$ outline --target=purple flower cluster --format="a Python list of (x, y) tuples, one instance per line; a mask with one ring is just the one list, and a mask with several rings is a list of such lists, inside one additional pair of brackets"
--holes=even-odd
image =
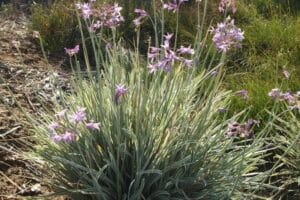
[(99, 14), (100, 21), (104, 24), (102, 25), (109, 28), (114, 28), (120, 25), (124, 20), (123, 16), (121, 14), (122, 7), (121, 7), (116, 3), (113, 5), (108, 4), (103, 6)]
[(173, 34), (168, 34), (164, 36), (165, 40), (163, 45), (161, 45), (161, 48), (154, 47), (150, 47), (150, 50), (148, 54), (149, 63), (148, 68), (150, 73), (154, 73), (155, 72), (159, 69), (161, 69), (167, 72), (169, 72), (176, 61), (181, 61), (184, 67), (192, 67), (193, 61), (189, 59), (182, 57), (184, 55), (192, 55), (194, 54), (194, 50), (190, 46), (186, 47), (182, 46), (178, 49), (175, 51), (172, 50), (170, 46), (171, 38), (172, 40)]
[(116, 86), (115, 91), (115, 95), (114, 100), (115, 98), (115, 103), (118, 105), (120, 102), (120, 98), (125, 95), (128, 91), (128, 87), (127, 89), (124, 85), (119, 84), (117, 85)]
[(226, 11), (232, 11), (230, 12), (235, 13), (237, 11), (236, 4), (235, 0), (221, 0), (218, 7), (219, 12), (224, 13)]
[(229, 137), (240, 137), (245, 138), (251, 136), (253, 134), (252, 127), (255, 125), (259, 124), (259, 122), (255, 120), (251, 119), (248, 120), (248, 121), (242, 124), (241, 124), (237, 122), (236, 121), (228, 124), (228, 130), (226, 134)]
[(241, 42), (244, 38), (244, 32), (241, 31), (241, 29), (236, 27), (234, 23), (234, 20), (229, 17), (226, 19), (224, 23), (218, 23), (217, 28), (213, 28), (209, 31), (213, 34), (213, 39), (212, 39), (216, 47), (219, 51), (226, 52), (232, 48), (233, 47), (240, 48), (241, 46)]
[(64, 47), (66, 54), (67, 54), (71, 57), (78, 53), (80, 48), (79, 45), (77, 45), (73, 48), (69, 48), (71, 49), (65, 48)]
[(268, 94), (268, 96), (272, 98), (273, 100), (284, 101), (282, 102), (287, 102), (291, 109), (300, 109), (300, 106), (298, 105), (300, 96), (300, 91), (299, 91), (294, 94), (293, 94), (290, 92), (281, 92), (281, 90), (277, 88), (273, 88)]
[(173, 11), (173, 13), (177, 12), (179, 9), (181, 4), (185, 2), (187, 2), (190, 0), (182, 0), (176, 1), (178, 0), (173, 0), (173, 2), (170, 2), (163, 4), (163, 8), (169, 11)]
[[(87, 129), (92, 130), (100, 130), (100, 123), (94, 123), (93, 119), (89, 122), (86, 122), (86, 108), (78, 108), (78, 110), (72, 114), (70, 115), (70, 119), (69, 121), (69, 117), (65, 114), (67, 114), (67, 109), (65, 109), (57, 113), (56, 115), (58, 118), (57, 122), (52, 122), (52, 123), (48, 125), (48, 130), (50, 134), (50, 138), (53, 142), (57, 143), (60, 142), (71, 143), (75, 141), (76, 141), (77, 137), (77, 128), (76, 128), (79, 123), (83, 123)], [(70, 121), (71, 123), (72, 124), (67, 123)]]
[(92, 17), (94, 17), (92, 21), (93, 21), (91, 25), (90, 23), (89, 30), (93, 32), (94, 32), (101, 27), (115, 28), (116, 27), (120, 25), (124, 20), (123, 16), (121, 14), (122, 7), (120, 7), (116, 2), (114, 5), (106, 4), (99, 9), (101, 10), (95, 9), (93, 7), (92, 2), (95, 2), (95, 0), (90, 0), (90, 2), (88, 3), (76, 3), (75, 5), (76, 7), (80, 12), (84, 19), (88, 19)]
[(135, 9), (134, 13), (135, 12), (137, 15), (138, 13), (138, 17), (133, 20), (134, 25), (137, 27), (139, 27), (141, 24), (143, 19), (148, 16), (148, 14), (145, 10), (141, 9)]

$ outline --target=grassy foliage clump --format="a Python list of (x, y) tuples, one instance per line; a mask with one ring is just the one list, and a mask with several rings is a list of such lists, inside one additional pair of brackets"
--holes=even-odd
[[(246, 121), (238, 115), (228, 118), (219, 111), (228, 106), (231, 94), (221, 89), (222, 69), (224, 62), (224, 53), (220, 61), (218, 56), (209, 56), (210, 52), (204, 52), (199, 44), (193, 49), (181, 47), (180, 51), (173, 44), (172, 35), (159, 32), (163, 38), (156, 37), (157, 47), (150, 50), (156, 55), (154, 59), (144, 60), (138, 49), (140, 29), (137, 29), (136, 51), (125, 50), (116, 39), (116, 28), (122, 20), (102, 26), (98, 32), (90, 31), (90, 38), (96, 61), (96, 72), (92, 71), (89, 65), (84, 37), (82, 48), (84, 50), (87, 72), (80, 71), (81, 66), (76, 57), (80, 46), (66, 51), (71, 56), (71, 62), (75, 69), (72, 94), (62, 95), (62, 104), (56, 106), (58, 110), (67, 109), (57, 114), (46, 113), (36, 126), (35, 131), (37, 144), (34, 156), (45, 163), (45, 176), (57, 194), (66, 195), (73, 199), (160, 199), (214, 199), (245, 198), (251, 196), (260, 188), (264, 173), (256, 170), (262, 164), (265, 151), (263, 136), (267, 133), (266, 129), (254, 134), (251, 126), (244, 123), (238, 129), (227, 125), (235, 121)], [(101, 48), (101, 34), (104, 27), (112, 36), (104, 53)], [(159, 60), (158, 64), (169, 64), (149, 73), (148, 69), (155, 60)], [(191, 61), (183, 57), (182, 51), (190, 51)], [(198, 36), (195, 45), (207, 41)], [(122, 19), (118, 10), (114, 19)], [(215, 62), (217, 67), (206, 70)], [(109, 13), (112, 6), (103, 11)], [(230, 135), (228, 131), (234, 132), (234, 137)], [(197, 58), (202, 62), (194, 62)], [(92, 23), (86, 19), (86, 24)], [(199, 53), (193, 56), (194, 51)], [(185, 62), (191, 63), (185, 66)]]

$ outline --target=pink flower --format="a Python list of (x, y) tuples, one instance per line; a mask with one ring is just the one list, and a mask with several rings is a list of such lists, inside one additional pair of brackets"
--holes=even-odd
[(117, 86), (116, 84), (115, 93), (115, 103), (118, 104), (120, 103), (120, 98), (125, 95), (128, 91), (128, 87), (127, 89), (124, 85), (118, 84)]
[(81, 15), (82, 15), (84, 19), (88, 19), (93, 13), (90, 3), (76, 3), (75, 6), (77, 9), (81, 11)]
[(160, 46), (165, 50), (169, 50), (170, 48), (170, 42), (174, 34), (172, 33), (166, 33), (168, 34), (164, 35), (165, 41), (164, 39), (164, 44)]
[(99, 128), (100, 124), (101, 123), (99, 123), (90, 122), (86, 124), (86, 127), (91, 130), (100, 130), (100, 126)]
[(183, 59), (183, 65), (186, 67), (191, 68), (193, 63), (193, 60), (185, 59)]
[(231, 13), (235, 13), (237, 10), (235, 0), (221, 0), (219, 4), (219, 8), (218, 6), (219, 12), (224, 13), (226, 10), (231, 11), (233, 12)]
[(148, 57), (151, 61), (152, 62), (158, 57), (161, 50), (160, 48), (152, 47), (150, 47), (150, 52), (148, 53)]
[(72, 56), (78, 53), (79, 51), (79, 45), (74, 46), (76, 47), (70, 49), (66, 48), (64, 48), (66, 53), (71, 57)]
[(185, 2), (187, 2), (190, 0), (179, 0), (177, 4), (177, 0), (173, 0), (173, 2), (170, 2), (163, 4), (163, 8), (169, 11), (173, 11), (173, 13), (177, 12), (178, 11), (181, 4)]
[(99, 20), (98, 20), (92, 24), (91, 25), (89, 28), (90, 31), (92, 32), (96, 32), (96, 30), (97, 30), (103, 26), (103, 23)]
[(144, 17), (148, 16), (148, 14), (145, 10), (141, 9), (135, 9), (134, 12), (140, 16), (138, 17)]
[(149, 73), (151, 73), (151, 74), (156, 72), (158, 69), (157, 65), (155, 64), (149, 64), (147, 68), (149, 69)]
[(76, 135), (74, 133), (67, 131), (66, 132), (63, 136), (62, 134), (62, 140), (67, 143), (71, 143), (76, 140)]
[(176, 0), (173, 0), (173, 2), (170, 2), (163, 4), (163, 8), (169, 11), (173, 11), (174, 13), (178, 11), (179, 9), (179, 8), (177, 4)]
[(86, 114), (85, 112), (86, 108), (79, 108), (71, 117), (71, 121), (75, 124), (79, 123), (80, 122), (84, 122), (82, 121), (86, 120)]
[(177, 53), (180, 54), (188, 54), (193, 55), (194, 53), (194, 49), (191, 48), (191, 45), (187, 47), (181, 46), (178, 50), (177, 48)]

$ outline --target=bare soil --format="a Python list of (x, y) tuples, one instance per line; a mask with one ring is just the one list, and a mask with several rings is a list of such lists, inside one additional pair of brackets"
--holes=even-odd
[(40, 53), (38, 44), (34, 41), (36, 40), (29, 29), (30, 21), (24, 14), (8, 18), (6, 17), (2, 18), (0, 12), (0, 200), (9, 199), (23, 199), (26, 197), (37, 197), (49, 194), (51, 190), (39, 182), (39, 177), (42, 177), (37, 166), (23, 157), (24, 152), (28, 152), (34, 143), (32, 136), (30, 132), (31, 124), (29, 123), (28, 116), (34, 116), (45, 110), (51, 110), (53, 106), (53, 100), (55, 100), (57, 92), (53, 77), (60, 80), (58, 84), (67, 86), (68, 75), (60, 69), (59, 63), (53, 64), (49, 64)]

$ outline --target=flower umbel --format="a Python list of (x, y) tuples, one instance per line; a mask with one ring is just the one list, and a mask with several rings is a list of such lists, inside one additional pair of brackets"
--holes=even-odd
[(173, 50), (170, 45), (173, 34), (171, 33), (167, 33), (164, 37), (165, 39), (163, 43), (160, 48), (154, 47), (150, 47), (150, 52), (148, 53), (148, 57), (149, 61), (148, 68), (150, 73), (154, 73), (155, 72), (159, 69), (161, 69), (166, 72), (169, 72), (176, 61), (181, 61), (182, 65), (188, 68), (192, 67), (193, 63), (193, 60), (182, 57), (184, 55), (193, 55), (195, 50), (191, 48), (191, 45), (187, 47), (182, 46), (178, 49), (173, 51)]
[(91, 4), (89, 3), (76, 3), (75, 5), (77, 9), (81, 11), (81, 13), (80, 13), (83, 17), (84, 19), (88, 19), (93, 13), (93, 11), (91, 7)]
[(240, 48), (241, 46), (241, 42), (244, 38), (244, 32), (241, 31), (241, 29), (236, 27), (234, 23), (234, 20), (229, 17), (224, 21), (226, 22), (222, 23), (218, 23), (217, 28), (213, 28), (209, 31), (214, 34), (212, 39), (216, 47), (219, 51), (225, 52), (229, 51), (232, 47)]
[(99, 14), (100, 20), (103, 24), (105, 26), (109, 28), (114, 28), (120, 25), (124, 20), (123, 16), (121, 14), (122, 7), (120, 7), (116, 2), (114, 5), (110, 5), (108, 4), (104, 6), (101, 10)]

